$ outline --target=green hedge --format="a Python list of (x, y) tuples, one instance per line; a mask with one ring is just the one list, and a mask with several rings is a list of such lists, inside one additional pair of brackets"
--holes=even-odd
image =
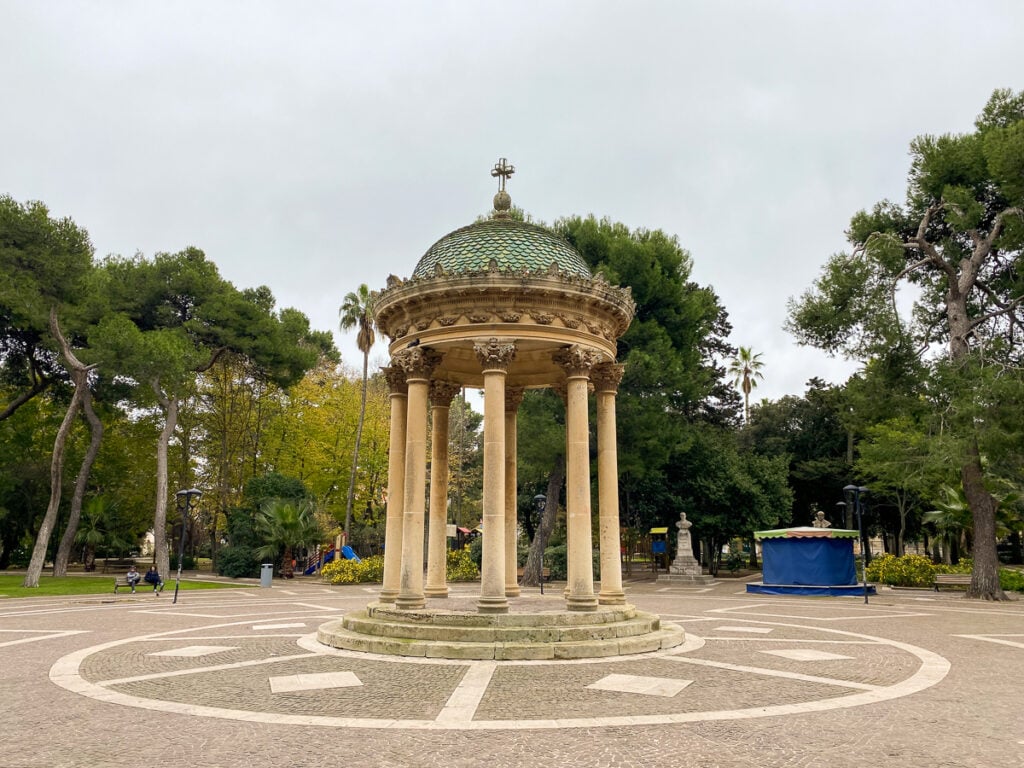
[[(358, 562), (346, 559), (336, 560), (325, 565), (321, 571), (321, 576), (324, 581), (331, 584), (351, 584), (373, 582), (379, 583), (383, 582), (384, 558), (378, 555), (364, 558)], [(460, 550), (447, 552), (447, 582), (472, 581), (479, 579), (480, 571), (473, 562), (468, 551)]]
[[(897, 558), (889, 553), (873, 558), (867, 569), (868, 580), (877, 583), (906, 587), (932, 587), (936, 573), (970, 573), (973, 569), (973, 561), (968, 558), (962, 558), (957, 565), (934, 564), (926, 557), (918, 555), (906, 555)], [(1009, 568), (1001, 568), (999, 573), (1001, 589), (1011, 591), (1024, 592), (1024, 573)]]

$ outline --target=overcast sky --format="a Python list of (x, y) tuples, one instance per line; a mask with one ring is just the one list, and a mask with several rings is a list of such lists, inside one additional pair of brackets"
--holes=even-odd
[[(845, 248), (843, 233), (853, 213), (884, 198), (904, 199), (909, 140), (922, 133), (966, 132), (995, 87), (1024, 88), (1024, 4), (1018, 0), (803, 2), (557, 2), (48, 2), (0, 0), (0, 194), (45, 201), (55, 216), (70, 216), (90, 232), (98, 256), (201, 248), (239, 288), (268, 284), (282, 306), (297, 306), (321, 329), (335, 329), (342, 296), (362, 283), (381, 289), (389, 272), (406, 278), (432, 242), (488, 210), (496, 186), (488, 171), (503, 156), (518, 169), (508, 186), (514, 202), (540, 221), (586, 213), (675, 234), (694, 259), (694, 279), (715, 289), (730, 315), (733, 341), (763, 354), (765, 376), (753, 398), (800, 394), (812, 375), (841, 383), (855, 366), (797, 346), (784, 329), (786, 300), (808, 288), (829, 255)], [(359, 365), (353, 334), (335, 333), (347, 365)]]

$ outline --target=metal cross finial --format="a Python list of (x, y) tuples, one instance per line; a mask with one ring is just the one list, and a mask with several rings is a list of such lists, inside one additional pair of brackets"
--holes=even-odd
[(514, 166), (508, 164), (506, 158), (500, 158), (491, 171), (491, 176), (499, 178), (499, 192), (504, 191), (507, 179), (515, 172)]

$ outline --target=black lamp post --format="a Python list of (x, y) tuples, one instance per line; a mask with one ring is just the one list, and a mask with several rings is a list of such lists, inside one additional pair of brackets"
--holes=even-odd
[(176, 603), (178, 594), (181, 576), (185, 541), (187, 526), (187, 518), (198, 502), (202, 494), (198, 489), (193, 488), (181, 490), (176, 493), (177, 510), (181, 513), (182, 521), (177, 572), (174, 596), (172, 603)]
[[(546, 507), (546, 496), (543, 494), (537, 494), (533, 499), (538, 515), (542, 517)], [(540, 594), (544, 594), (543, 558), (543, 550), (540, 551), (540, 559), (541, 570), (539, 582), (540, 584)], [(540, 528), (541, 522), (538, 518), (538, 529)]]
[(868, 604), (868, 590), (866, 570), (866, 549), (864, 545), (864, 536), (862, 520), (863, 497), (868, 494), (869, 489), (865, 487), (859, 487), (851, 484), (844, 487), (843, 489), (846, 500), (845, 504), (848, 509), (852, 508), (856, 512), (858, 536), (861, 552), (863, 583), (864, 603)]

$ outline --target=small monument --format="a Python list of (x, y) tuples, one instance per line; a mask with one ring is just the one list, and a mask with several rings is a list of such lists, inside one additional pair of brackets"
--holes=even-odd
[(831, 527), (831, 523), (825, 519), (825, 512), (818, 510), (812, 522), (812, 526), (816, 528), (827, 528)]
[(668, 574), (659, 575), (658, 581), (681, 581), (693, 583), (710, 583), (714, 580), (709, 576), (703, 575), (700, 564), (692, 553), (690, 530), (692, 523), (688, 521), (685, 512), (681, 512), (680, 519), (675, 523), (678, 530), (676, 557), (670, 565)]

